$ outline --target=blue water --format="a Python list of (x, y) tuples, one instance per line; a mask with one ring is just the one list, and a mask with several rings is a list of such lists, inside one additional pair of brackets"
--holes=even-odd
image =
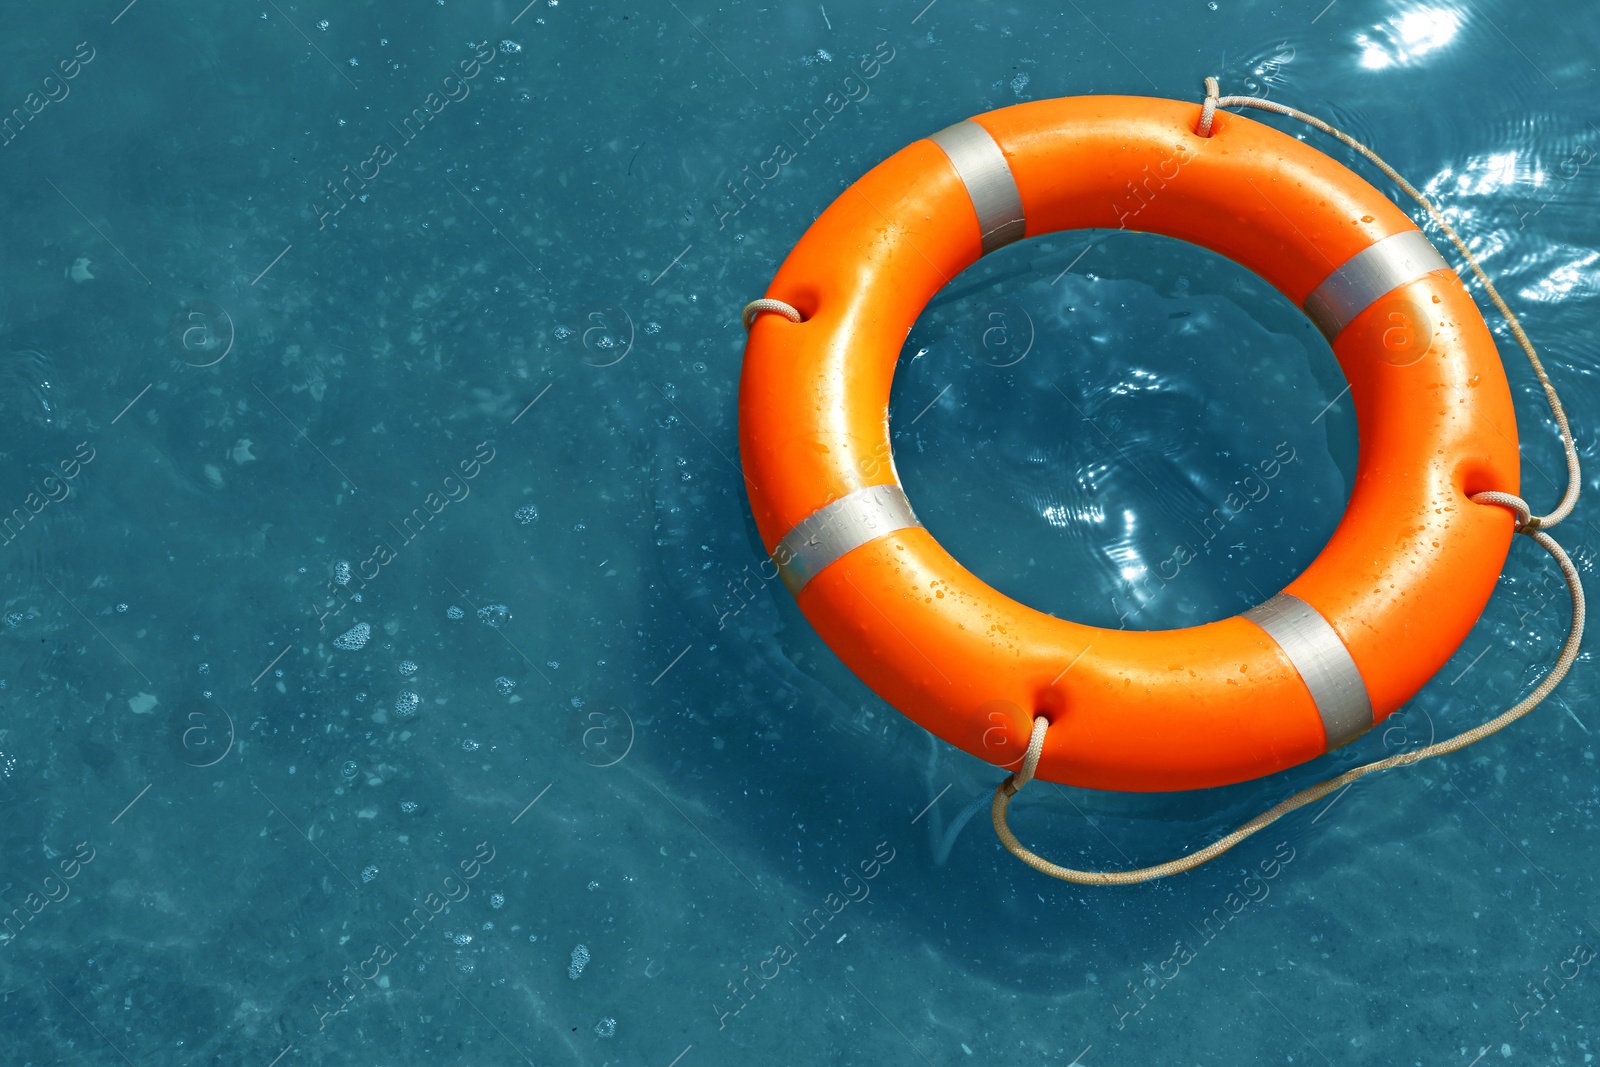
[[(762, 563), (736, 464), (740, 315), (816, 215), (853, 179), (908, 142), (970, 114), (1047, 96), (1128, 92), (1198, 100), (1204, 75), (1331, 117), (1436, 195), (1527, 323), (1568, 403), (1594, 490), (1600, 281), (1600, 7), (1574, 2), (991, 4), (430, 3), (209, 5), (115, 0), (106, 6), (9, 4), (0, 45), (0, 174), (0, 513), (7, 513), (0, 656), (0, 1064), (679, 1064), (1578, 1064), (1592, 1062), (1600, 1011), (1595, 676), (1587, 656), (1537, 713), (1464, 753), (1379, 777), (1282, 821), (1207, 868), (1132, 889), (1085, 889), (1044, 879), (1001, 850), (983, 812), (955, 825), (1000, 775), (912, 726), (839, 665)], [(1358, 446), (1339, 368), (1305, 317), (1253, 275), (1204, 251), (1151, 235), (1059, 234), (1001, 250), (939, 295), (906, 342), (891, 415), (898, 470), (926, 525), (982, 578), (1040, 608), (1093, 624), (1173, 627), (1229, 616), (1283, 587), (1323, 546), (1347, 498)], [(1395, 719), (1334, 756), (1260, 782), (1191, 794), (1123, 795), (1032, 785), (1012, 809), (1021, 838), (1058, 862), (1115, 869), (1173, 858), (1338, 769), (1455, 733), (1506, 708), (1542, 676), (1567, 630), (1565, 595), (1544, 555), (1519, 542), (1485, 616), (1438, 678)], [(1537, 385), (1499, 323), (1524, 441), (1524, 493), (1542, 511), (1560, 496), (1561, 449)], [(1159, 585), (1143, 580), (1244, 475), (1282, 447), (1294, 458), (1208, 552)], [(852, 98), (746, 206), (724, 191), (837, 90)], [(1597, 532), (1588, 499), (1557, 533), (1590, 576)]]

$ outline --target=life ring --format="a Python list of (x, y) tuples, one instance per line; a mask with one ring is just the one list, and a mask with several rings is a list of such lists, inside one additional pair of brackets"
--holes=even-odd
[[(979, 115), (910, 145), (861, 177), (816, 220), (780, 268), (749, 326), (739, 405), (741, 459), (758, 533), (802, 612), (838, 656), (881, 697), (939, 737), (999, 766), (1018, 767), (1036, 715), (1050, 720), (1037, 777), (1078, 786), (1131, 791), (1181, 790), (1232, 783), (1283, 770), (1350, 742), (1400, 707), (1449, 659), (1484, 609), (1504, 563), (1517, 520), (1508, 509), (1467, 499), (1479, 491), (1518, 492), (1519, 456), (1511, 393), (1489, 329), (1457, 274), (1407, 216), (1358, 175), (1305, 143), (1242, 116), (1217, 111), (1209, 138), (1196, 132), (1202, 110), (1191, 102), (1097, 95), (1027, 103)], [(1081, 228), (1130, 228), (1188, 240), (1257, 272), (1308, 314), (1328, 339), (1350, 385), (1361, 439), (1356, 479), (1346, 512), (1326, 548), (1282, 593), (1232, 619), (1172, 631), (1114, 631), (1050, 617), (1000, 594), (963, 568), (917, 520), (894, 471), (886, 417), (892, 376), (902, 343), (929, 298), (981, 255), (1025, 237)]]

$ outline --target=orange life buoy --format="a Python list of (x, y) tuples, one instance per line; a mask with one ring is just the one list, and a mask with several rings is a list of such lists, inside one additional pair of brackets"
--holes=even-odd
[[(816, 220), (777, 273), (766, 295), (798, 310), (801, 321), (759, 313), (751, 324), (740, 392), (740, 448), (753, 514), (766, 547), (806, 617), (840, 658), (886, 701), (941, 738), (1001, 767), (1019, 763), (1036, 714), (1051, 720), (1037, 776), (1079, 786), (1132, 791), (1180, 790), (1238, 782), (1294, 766), (1354, 739), (1407, 701), (1453, 654), (1486, 605), (1507, 554), (1516, 521), (1506, 508), (1469, 501), (1476, 491), (1518, 491), (1519, 455), (1510, 389), (1488, 328), (1458, 276), (1405, 214), (1355, 173), (1302, 142), (1242, 116), (1218, 112), (1209, 137), (1197, 134), (1198, 105), (1159, 99), (1101, 96), (1030, 102), (985, 114), (913, 143), (864, 175)], [(1328, 339), (1351, 387), (1361, 443), (1351, 502), (1325, 550), (1280, 594), (1237, 617), (1188, 629), (1134, 632), (1093, 627), (1051, 617), (999, 594), (954, 560), (917, 521), (894, 472), (886, 416), (900, 345), (930, 297), (979, 256), (1018, 239), (1076, 228), (1130, 228), (1189, 240), (1251, 268), (1306, 311)]]

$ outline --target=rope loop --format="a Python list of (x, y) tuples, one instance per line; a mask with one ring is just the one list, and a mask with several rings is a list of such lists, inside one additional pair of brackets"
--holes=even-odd
[(1206, 77), (1205, 82), (1206, 94), (1200, 119), (1195, 132), (1200, 136), (1208, 138), (1212, 136), (1212, 130), (1215, 113), (1219, 99), (1219, 83), (1217, 77)]
[(763, 312), (771, 312), (781, 314), (791, 322), (798, 323), (803, 321), (803, 316), (795, 307), (783, 301), (771, 298), (760, 298), (750, 302), (743, 308), (742, 321), (747, 330), (751, 328), (756, 317)]
[(1014, 795), (1025, 785), (1034, 778), (1038, 763), (1041, 756), (1045, 738), (1050, 723), (1047, 717), (1040, 715), (1035, 718), (1027, 750), (1024, 756), (1021, 770), (1011, 775), (1001, 786), (1009, 797)]
[(1474, 494), (1468, 498), (1479, 504), (1503, 506), (1512, 510), (1516, 515), (1516, 524), (1515, 529), (1516, 533), (1530, 534), (1541, 527), (1540, 519), (1532, 514), (1529, 505), (1518, 495), (1497, 491), (1487, 491)]

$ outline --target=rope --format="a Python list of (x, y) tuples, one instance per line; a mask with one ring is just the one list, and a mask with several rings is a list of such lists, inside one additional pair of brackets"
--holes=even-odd
[(1125, 871), (1081, 871), (1057, 865), (1026, 849), (1011, 831), (1006, 820), (1011, 798), (1034, 777), (1049, 726), (1048, 717), (1036, 717), (1022, 768), (998, 786), (990, 809), (996, 833), (1007, 849), (1037, 871), (1068, 882), (1098, 885), (1131, 885), (1191, 870), (1223, 853), (1275, 821), (1371, 774), (1458, 751), (1500, 730), (1531, 712), (1559, 685), (1578, 656), (1586, 615), (1586, 604), (1578, 570), (1564, 550), (1545, 530), (1571, 514), (1581, 486), (1578, 456), (1562, 404), (1521, 324), (1497, 291), (1472, 252), (1429, 199), (1415, 189), (1374, 152), (1326, 122), (1284, 105), (1253, 97), (1220, 97), (1217, 78), (1205, 78), (1206, 98), (1196, 132), (1210, 138), (1217, 107), (1255, 107), (1289, 116), (1328, 133), (1369, 159), (1425, 209), (1463, 255), (1512, 330), (1543, 387), (1566, 451), (1569, 482), (1559, 506), (1547, 516), (1534, 516), (1526, 502), (1516, 495), (1497, 491), (1480, 492), (1470, 497), (1475, 503), (1511, 508), (1516, 514), (1516, 532), (1532, 538), (1554, 558), (1566, 582), (1572, 601), (1572, 618), (1567, 637), (1553, 667), (1527, 697), (1498, 716), (1445, 741), (1362, 765), (1297, 793), (1218, 840), (1185, 857), (1149, 867)]
[[(1519, 531), (1534, 539), (1556, 559), (1574, 602), (1570, 631), (1553, 668), (1530, 694), (1512, 708), (1493, 719), (1445, 741), (1365, 764), (1295, 794), (1217, 841), (1185, 857), (1149, 867), (1126, 871), (1080, 871), (1053, 864), (1024, 847), (1005, 823), (1010, 800), (1034, 774), (1049, 722), (1044, 716), (1037, 717), (1022, 771), (1007, 778), (996, 790), (991, 811), (996, 832), (1006, 848), (1036, 870), (1059, 879), (1080, 884), (1130, 885), (1188, 871), (1214, 858), (1290, 812), (1306, 806), (1374, 772), (1409, 765), (1430, 758), (1456, 752), (1500, 730), (1529, 713), (1557, 687), (1577, 658), (1585, 620), (1586, 606), (1578, 571), (1564, 550), (1547, 533), (1532, 527)], [(1517, 501), (1524, 513), (1527, 505)]]
[(801, 313), (791, 305), (783, 301), (771, 298), (761, 298), (752, 301), (745, 306), (742, 313), (742, 320), (746, 330), (750, 329), (756, 317), (763, 312), (772, 312), (781, 314), (790, 321), (797, 323), (804, 321)]
[(1580, 488), (1579, 460), (1563, 405), (1519, 319), (1500, 295), (1473, 253), (1435, 205), (1373, 151), (1344, 132), (1316, 117), (1276, 102), (1248, 96), (1218, 97), (1218, 79), (1209, 76), (1205, 79), (1206, 99), (1196, 132), (1201, 136), (1210, 138), (1215, 110), (1220, 107), (1249, 107), (1275, 112), (1308, 124), (1337, 139), (1369, 160), (1424, 209), (1460, 252), (1509, 326), (1517, 342), (1526, 355), (1543, 390), (1561, 435), (1567, 462), (1568, 486), (1559, 505), (1548, 515), (1539, 517), (1540, 527), (1554, 526), (1569, 515), (1576, 503)]

